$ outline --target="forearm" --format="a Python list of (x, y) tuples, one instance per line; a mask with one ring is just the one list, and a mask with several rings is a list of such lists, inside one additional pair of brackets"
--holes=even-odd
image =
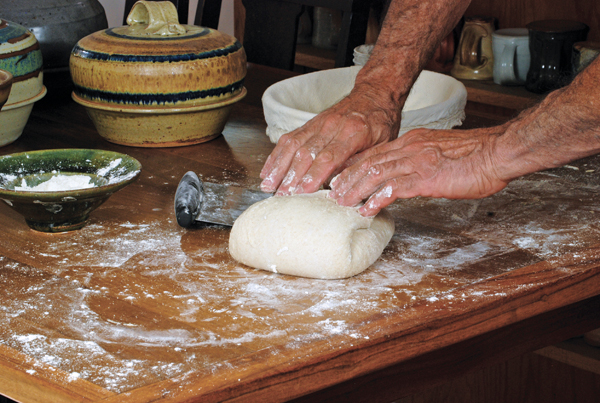
[(523, 175), (545, 169), (561, 166), (570, 161), (598, 153), (600, 148), (600, 59), (597, 59), (568, 86), (550, 94), (538, 105), (526, 111), (507, 125), (505, 133), (497, 138), (493, 154), (498, 177), (507, 181)]
[(445, 36), (454, 28), (469, 5), (470, 0), (393, 0), (389, 8), (375, 47), (368, 62), (361, 70), (357, 77), (354, 91), (374, 97), (381, 103), (383, 108), (402, 107), (411, 87), (421, 71)]
[(393, 0), (388, 12), (377, 43), (368, 63), (360, 70), (351, 93), (335, 105), (322, 112), (301, 127), (282, 136), (261, 171), (262, 182), (261, 189), (270, 192), (277, 190), (278, 194), (314, 192), (352, 156), (376, 145), (388, 142), (398, 136), (403, 105), (412, 85), (440, 42), (456, 24), (469, 4), (469, 0)]

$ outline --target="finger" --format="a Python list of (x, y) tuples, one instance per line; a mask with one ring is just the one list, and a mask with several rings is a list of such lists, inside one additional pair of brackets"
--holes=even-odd
[(298, 184), (310, 167), (316, 156), (316, 151), (312, 151), (307, 147), (301, 147), (295, 154), (294, 158), (288, 171), (277, 191), (277, 195), (285, 195), (294, 193)]
[(310, 193), (315, 191), (346, 161), (353, 155), (369, 146), (369, 136), (364, 135), (367, 129), (364, 122), (348, 120), (341, 128), (339, 132), (331, 142), (320, 152), (317, 155), (307, 172), (301, 179), (296, 188), (296, 193)]
[[(296, 185), (300, 178), (305, 174), (308, 169), (307, 164), (310, 165), (315, 157), (331, 140), (337, 133), (337, 128), (332, 119), (325, 119), (325, 123), (318, 115), (303, 126), (289, 133), (282, 136), (261, 171), (261, 177), (263, 181), (260, 188), (264, 191), (274, 191), (280, 187), (284, 178), (288, 181), (286, 186), (282, 189), (280, 189), (280, 193), (289, 193), (289, 188)], [(303, 159), (295, 167), (291, 167), (296, 157), (300, 157)], [(299, 179), (295, 180), (297, 174)], [(305, 149), (300, 151), (301, 147)], [(299, 150), (300, 154), (296, 155)], [(310, 161), (307, 156), (311, 157)]]
[(304, 144), (305, 140), (308, 136), (305, 131), (294, 130), (296, 131), (285, 134), (280, 138), (275, 148), (267, 160), (262, 170), (260, 175), (263, 180), (260, 186), (263, 191), (272, 192), (276, 190), (288, 171), (296, 151)]
[(384, 186), (378, 191), (374, 193), (364, 205), (359, 209), (359, 213), (366, 217), (371, 217), (377, 215), (381, 209), (387, 206), (392, 203), (395, 199), (393, 190), (393, 186), (390, 182)]
[[(398, 150), (375, 156), (370, 159), (363, 162), (363, 167), (361, 171), (355, 173), (356, 177), (350, 178), (352, 179), (341, 188), (348, 189), (335, 199), (340, 205), (349, 206), (354, 206), (381, 189), (388, 182), (394, 180), (402, 181), (405, 176), (410, 176), (421, 177), (417, 173), (414, 158), (406, 157)], [(373, 160), (377, 162), (370, 162)]]
[(369, 158), (375, 155), (380, 154), (387, 152), (393, 148), (396, 148), (393, 143), (388, 142), (376, 145), (350, 157), (340, 168), (344, 170), (354, 165), (356, 165)]
[(306, 174), (300, 178), (300, 180), (296, 189), (296, 193), (311, 193), (319, 189), (320, 186), (330, 177), (333, 172), (344, 160), (348, 154), (351, 154), (351, 150), (346, 150), (342, 147), (338, 146), (329, 146), (320, 153), (319, 153), (317, 157)]
[(393, 179), (389, 181), (370, 197), (364, 205), (359, 208), (359, 212), (366, 217), (372, 217), (379, 213), (383, 208), (388, 206), (396, 200), (400, 198), (410, 198), (418, 196), (420, 194), (416, 184), (420, 182), (417, 174), (404, 175), (405, 176)]
[(333, 180), (330, 184), (331, 187), (330, 196), (335, 199), (339, 199), (351, 189), (356, 186), (358, 182), (368, 174), (370, 169), (372, 169), (373, 165), (372, 159), (367, 159), (359, 163), (355, 164), (341, 172), (336, 178), (335, 183)]
[[(398, 159), (402, 158), (401, 152), (395, 148), (393, 143), (386, 143), (374, 147), (359, 154), (361, 157), (357, 162), (343, 171), (336, 182), (331, 184), (332, 190), (330, 196), (335, 199), (338, 199), (344, 195), (360, 181), (370, 176), (371, 181), (375, 181), (382, 176), (381, 169), (387, 169), (388, 167), (380, 167), (379, 165)], [(360, 195), (366, 197), (372, 193)], [(397, 169), (397, 165), (393, 165), (393, 169)]]
[[(326, 149), (331, 139), (338, 135), (337, 130), (340, 130), (336, 127), (329, 128), (325, 124), (321, 130), (321, 134), (310, 138), (306, 143), (297, 150), (291, 163), (290, 167), (277, 192), (280, 195), (295, 193), (304, 193), (302, 190), (298, 191), (298, 186), (301, 181), (308, 179), (307, 173), (317, 158), (323, 160), (322, 152), (328, 153), (323, 149)], [(317, 183), (317, 188), (323, 183)], [(324, 131), (327, 131), (328, 135), (324, 135)]]
[[(358, 153), (351, 156), (341, 165), (335, 169), (326, 182), (331, 190), (330, 197), (336, 198), (340, 196), (335, 191), (339, 192), (342, 188), (339, 186), (344, 186), (353, 170), (359, 169), (361, 163), (369, 157), (378, 153), (378, 149), (384, 145), (380, 144)], [(357, 166), (350, 170), (349, 168), (353, 166)], [(361, 175), (359, 174), (354, 176)]]

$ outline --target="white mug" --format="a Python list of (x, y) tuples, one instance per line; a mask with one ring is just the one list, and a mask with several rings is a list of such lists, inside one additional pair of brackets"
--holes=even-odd
[(492, 43), (494, 59), (493, 72), (493, 80), (496, 84), (503, 85), (521, 85), (525, 84), (530, 64), (529, 35), (528, 29), (524, 28), (510, 28), (497, 30), (492, 33)]

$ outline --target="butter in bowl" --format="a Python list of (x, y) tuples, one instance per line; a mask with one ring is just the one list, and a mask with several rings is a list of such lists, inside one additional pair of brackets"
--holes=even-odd
[(141, 164), (135, 159), (127, 155), (109, 151), (86, 149), (56, 149), (17, 153), (0, 157), (0, 198), (9, 206), (24, 217), (28, 226), (34, 230), (52, 233), (69, 231), (82, 228), (88, 220), (89, 214), (107, 200), (112, 194), (136, 180), (141, 171)]

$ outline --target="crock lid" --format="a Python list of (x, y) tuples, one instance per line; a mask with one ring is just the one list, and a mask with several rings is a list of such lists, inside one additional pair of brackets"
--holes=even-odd
[(179, 61), (187, 58), (192, 59), (222, 56), (238, 51), (242, 46), (234, 37), (209, 28), (197, 26), (179, 24), (177, 18), (177, 11), (174, 5), (169, 1), (158, 2), (144, 1), (138, 1), (132, 9), (127, 19), (128, 25), (109, 29), (97, 32), (80, 40), (73, 50), (74, 54), (87, 58), (112, 61)]
[(16, 23), (9, 21), (0, 19), (0, 69), (9, 71), (14, 77), (16, 81), (21, 81), (30, 77), (39, 75), (42, 69), (42, 55), (38, 41), (32, 33), (24, 27)]
[(127, 26), (102, 30), (82, 38), (72, 50), (70, 61), (70, 69), (76, 95), (85, 100), (104, 103), (108, 105), (136, 105), (164, 107), (191, 107), (222, 101), (226, 98), (237, 96), (242, 90), (246, 71), (246, 57), (243, 47), (234, 37), (209, 28), (178, 24), (176, 8), (170, 1), (159, 2), (137, 1), (127, 19)]

